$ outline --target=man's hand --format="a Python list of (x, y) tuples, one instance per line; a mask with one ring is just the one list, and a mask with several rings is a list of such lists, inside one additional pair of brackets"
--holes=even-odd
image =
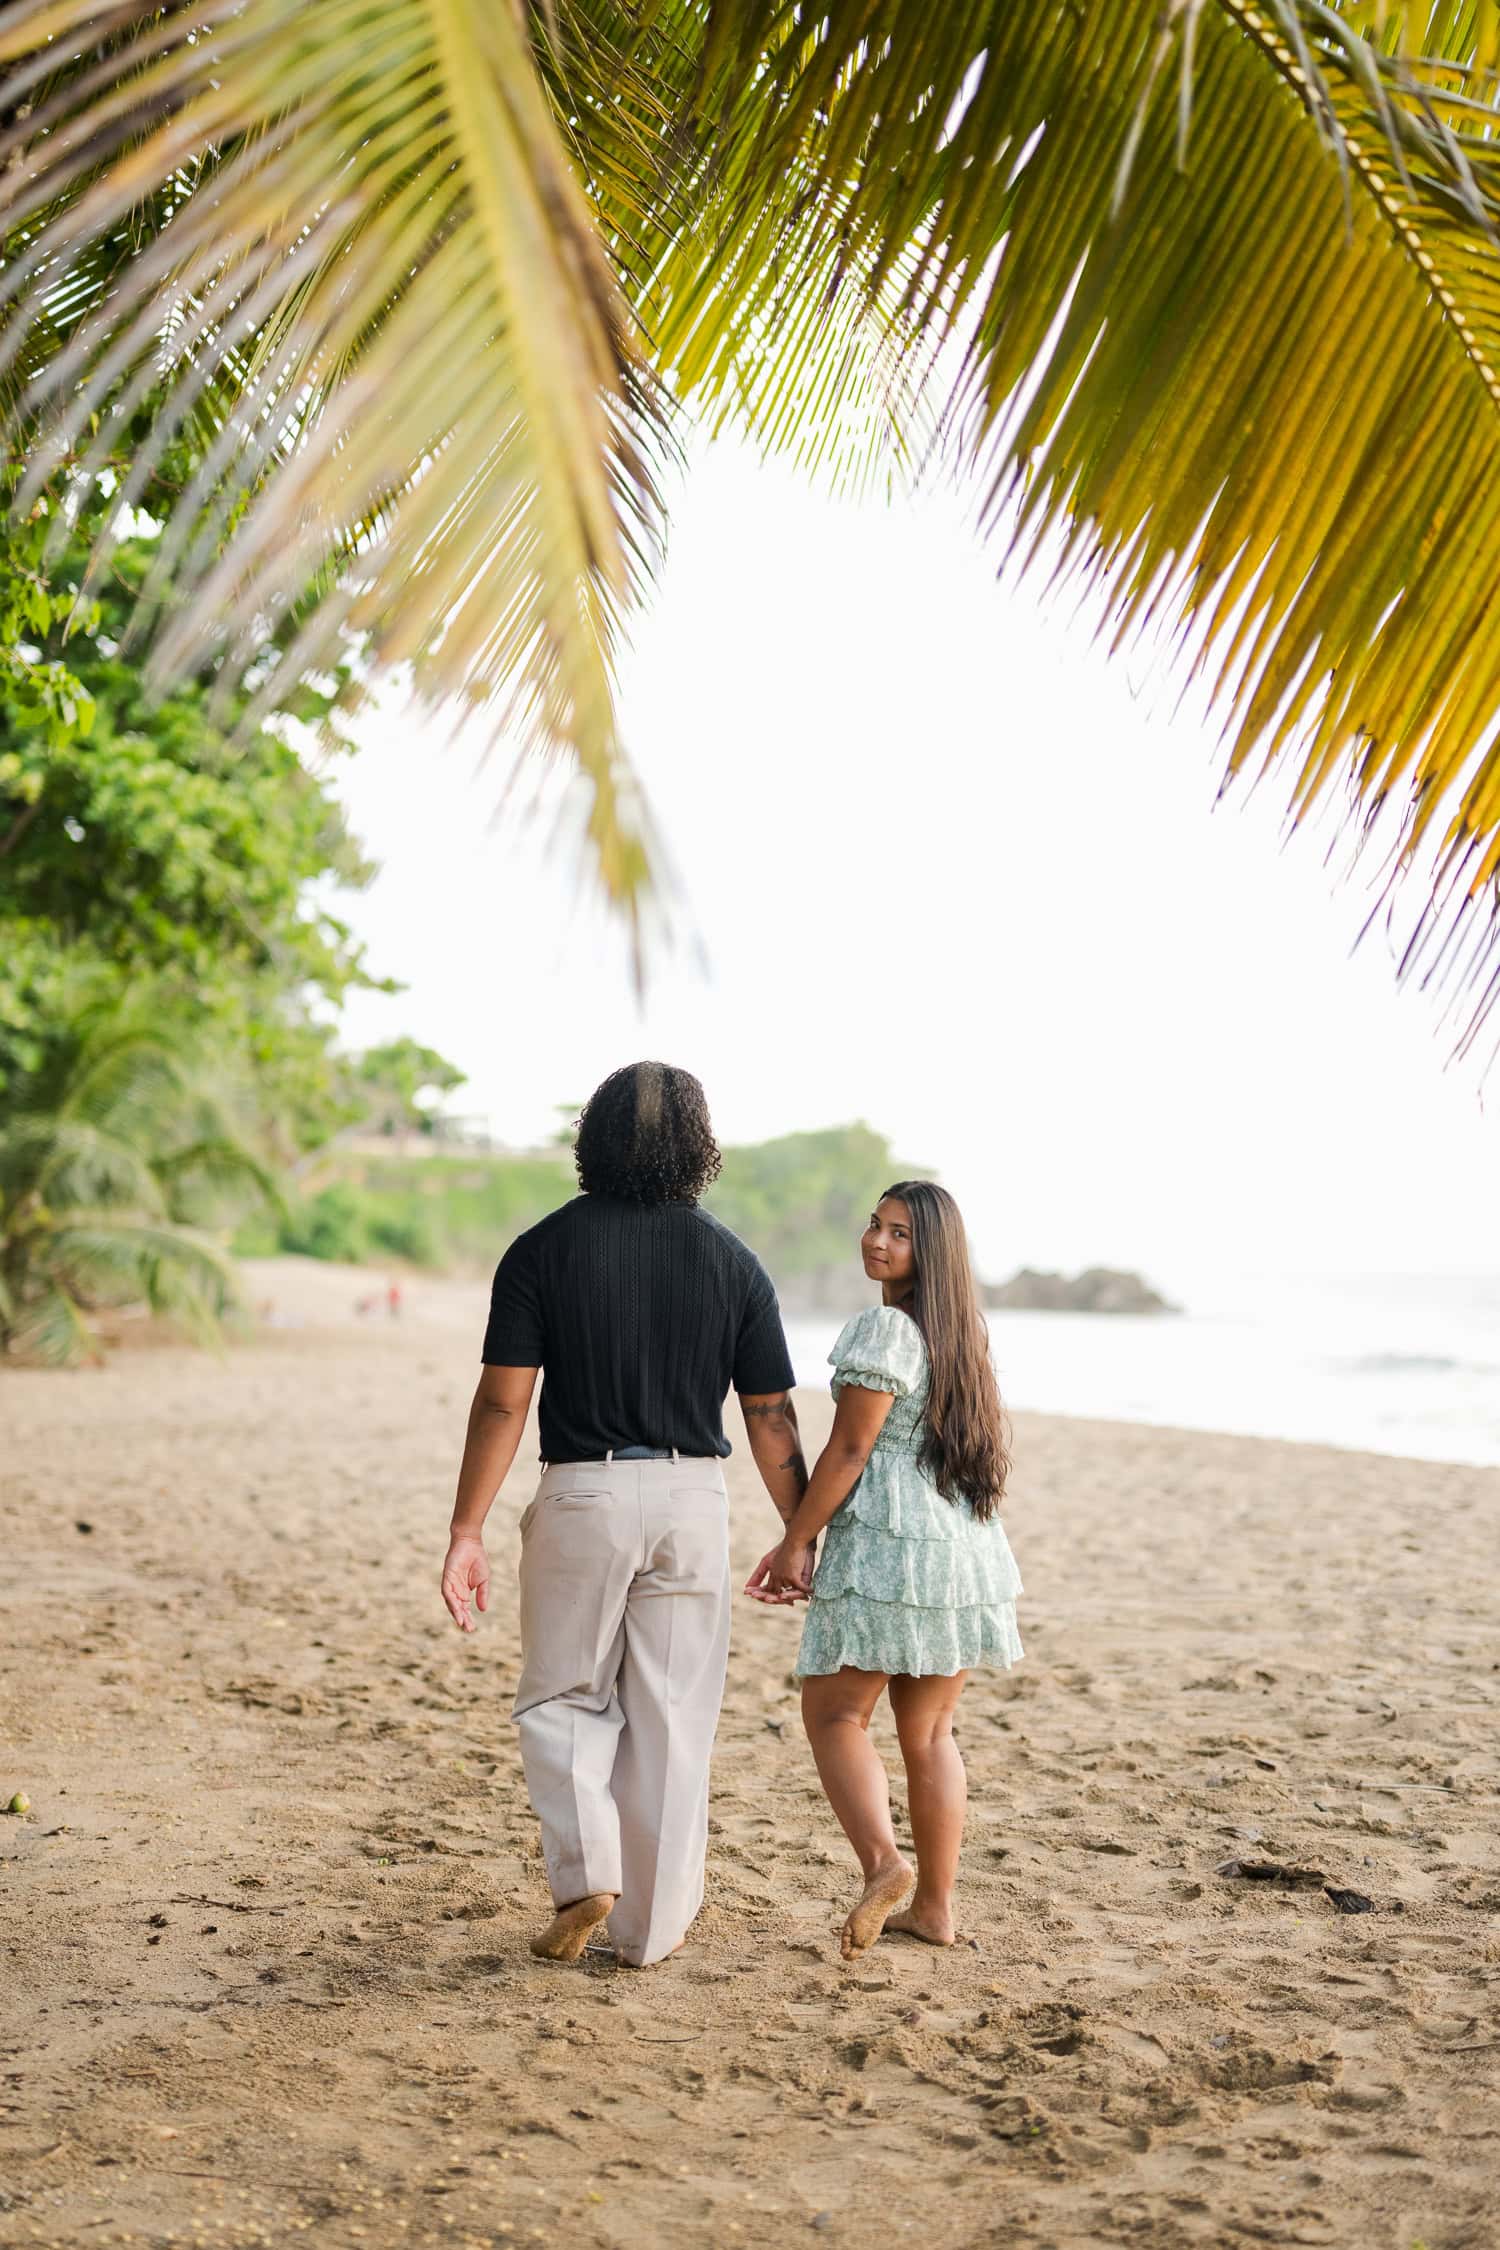
[(477, 1627), (469, 1606), (471, 1592), (480, 1612), (487, 1611), (489, 1599), (490, 1567), (482, 1539), (476, 1536), (455, 1536), (451, 1541), (443, 1568), (441, 1584), (442, 1597), (460, 1631), (475, 1632)]
[(753, 1571), (744, 1589), (753, 1599), (774, 1605), (786, 1605), (810, 1598), (815, 1552), (813, 1545), (784, 1540), (781, 1545), (767, 1553)]

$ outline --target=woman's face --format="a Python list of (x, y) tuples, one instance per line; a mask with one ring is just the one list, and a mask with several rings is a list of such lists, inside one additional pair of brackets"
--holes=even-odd
[(903, 1200), (888, 1197), (878, 1205), (862, 1237), (862, 1256), (866, 1275), (899, 1293), (914, 1285), (915, 1271), (910, 1211)]

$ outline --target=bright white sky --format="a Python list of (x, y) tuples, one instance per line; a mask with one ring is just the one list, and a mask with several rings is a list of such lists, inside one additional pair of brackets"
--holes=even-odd
[(374, 717), (342, 782), (354, 826), (384, 871), (347, 909), (376, 969), (406, 981), (401, 997), (355, 996), (345, 1034), (357, 1047), (407, 1031), (450, 1055), (472, 1081), (456, 1102), (514, 1144), (539, 1140), (611, 1067), (647, 1053), (690, 1067), (705, 1080), (721, 1139), (743, 1140), (863, 1118), (892, 1137), (901, 1156), (935, 1167), (966, 1208), (981, 1270), (1123, 1263), (1183, 1292), (1230, 1272), (1497, 1270), (1497, 1069), (1483, 1107), (1477, 1067), (1445, 1068), (1452, 1040), (1420, 993), (1399, 994), (1379, 936), (1349, 955), (1367, 900), (1325, 871), (1319, 837), (1278, 846), (1286, 784), (1213, 804), (1222, 760), (1203, 712), (1173, 716), (1178, 676), (1146, 649), (1113, 658), (1090, 638), (1093, 616), (1031, 584), (1002, 587), (951, 492), (910, 503), (836, 502), (724, 443), (706, 453), (676, 508), (667, 574), (625, 674), (623, 724), (687, 894), (680, 925), (707, 954), (666, 963), (637, 1009), (622, 938), (577, 896), (567, 856), (546, 852), (546, 822), (490, 821), (506, 778), (403, 713)]

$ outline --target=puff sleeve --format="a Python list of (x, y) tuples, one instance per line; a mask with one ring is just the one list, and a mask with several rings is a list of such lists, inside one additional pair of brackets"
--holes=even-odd
[(926, 1352), (916, 1323), (898, 1308), (883, 1305), (870, 1308), (852, 1318), (841, 1332), (828, 1358), (834, 1370), (832, 1385), (835, 1393), (850, 1384), (902, 1398), (909, 1396), (922, 1379)]

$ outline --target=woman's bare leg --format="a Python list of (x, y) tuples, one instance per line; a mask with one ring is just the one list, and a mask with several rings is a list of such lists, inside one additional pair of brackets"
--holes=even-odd
[(866, 1879), (864, 1893), (846, 1920), (840, 1940), (843, 1957), (852, 1960), (876, 1941), (890, 1913), (911, 1887), (912, 1871), (898, 1849), (891, 1821), (888, 1779), (882, 1761), (866, 1730), (887, 1676), (846, 1667), (835, 1674), (809, 1677), (802, 1682), (803, 1721), (826, 1795), (859, 1860)]
[(967, 1795), (965, 1768), (951, 1726), (967, 1674), (962, 1672), (950, 1676), (892, 1677), (890, 1697), (907, 1776), (909, 1812), (918, 1865), (917, 1888), (909, 1910), (891, 1918), (890, 1927), (938, 1945), (954, 1943), (953, 1896), (963, 1834)]

